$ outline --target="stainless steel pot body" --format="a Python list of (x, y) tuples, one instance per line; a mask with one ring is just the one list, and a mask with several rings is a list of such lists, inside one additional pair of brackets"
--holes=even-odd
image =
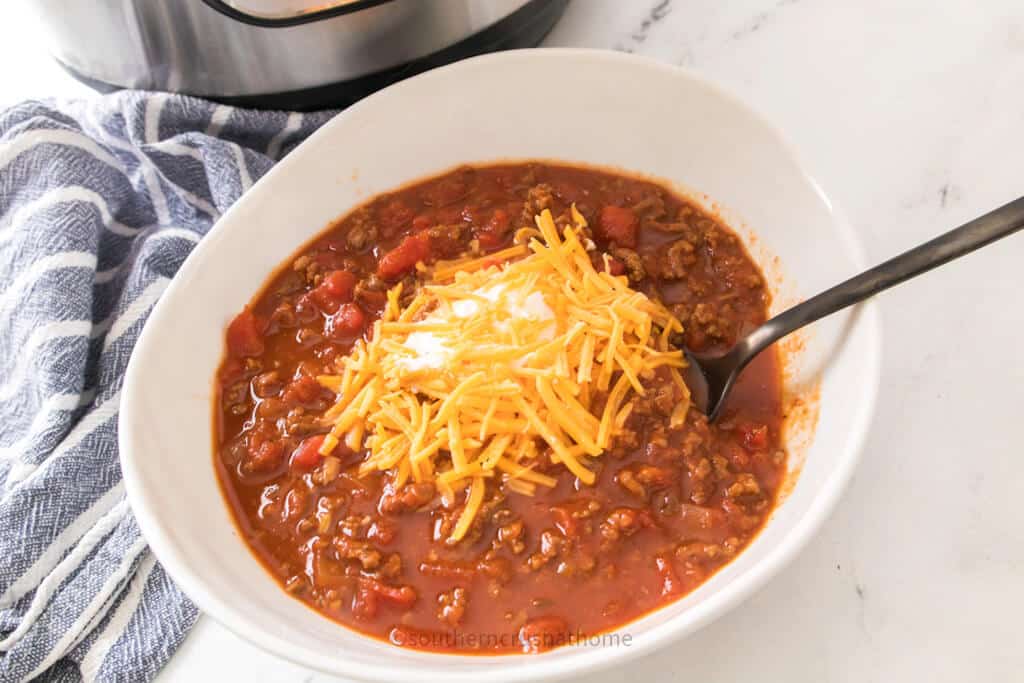
[(115, 0), (72, 2), (65, 0), (32, 0), (55, 58), (78, 76), (101, 85), (179, 92), (216, 98), (233, 98), (302, 90), (360, 78), (435, 54), (492, 26), (537, 0), (347, 0), (326, 5), (323, 0)]

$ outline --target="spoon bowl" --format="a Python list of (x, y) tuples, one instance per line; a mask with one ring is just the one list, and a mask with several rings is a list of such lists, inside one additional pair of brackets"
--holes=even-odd
[(726, 398), (739, 375), (735, 370), (738, 344), (724, 354), (697, 353), (689, 350), (683, 350), (688, 365), (684, 372), (684, 379), (690, 391), (690, 397), (694, 406), (712, 422), (717, 418)]

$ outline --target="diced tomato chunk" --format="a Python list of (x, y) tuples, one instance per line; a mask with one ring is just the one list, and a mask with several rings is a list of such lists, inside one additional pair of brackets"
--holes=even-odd
[(227, 342), (229, 353), (234, 356), (239, 357), (257, 356), (263, 353), (265, 347), (262, 335), (267, 324), (255, 315), (251, 310), (246, 309), (232, 320), (227, 331)]
[(344, 301), (351, 300), (357, 280), (356, 276), (348, 271), (342, 270), (338, 270), (330, 273), (326, 276), (318, 289), (322, 289), (336, 299)]
[(739, 427), (743, 445), (746, 449), (752, 451), (764, 450), (768, 445), (768, 439), (769, 435), (767, 425), (761, 424), (744, 424)]
[(344, 270), (335, 270), (326, 275), (320, 285), (309, 293), (318, 306), (326, 313), (334, 313), (341, 304), (352, 301), (353, 294), (357, 279), (354, 274)]
[(353, 596), (351, 610), (354, 617), (360, 620), (370, 620), (376, 617), (378, 610), (378, 595), (361, 581), (357, 586)]
[(383, 583), (373, 578), (360, 577), (353, 599), (352, 608), (353, 615), (357, 618), (365, 620), (374, 618), (378, 611), (380, 600), (402, 609), (411, 608), (418, 598), (416, 590), (409, 586), (394, 586)]
[(347, 303), (341, 305), (333, 315), (328, 319), (325, 330), (328, 336), (339, 341), (345, 341), (361, 335), (365, 329), (366, 321), (366, 316), (362, 309), (356, 303)]
[(302, 441), (299, 445), (293, 452), (291, 458), (291, 463), (296, 467), (307, 470), (315, 468), (322, 460), (319, 450), (325, 439), (325, 435), (321, 434), (309, 437)]
[(413, 270), (418, 262), (427, 262), (431, 255), (431, 241), (429, 233), (422, 232), (408, 236), (397, 246), (382, 256), (378, 264), (378, 274), (382, 279), (395, 280)]
[(418, 596), (416, 590), (409, 586), (395, 586), (387, 584), (371, 578), (365, 578), (361, 580), (366, 584), (368, 589), (375, 593), (379, 598), (388, 602), (396, 606), (407, 608), (412, 606), (416, 601)]
[(597, 236), (608, 242), (614, 242), (620, 246), (631, 248), (635, 247), (637, 242), (636, 235), (639, 221), (635, 213), (631, 209), (617, 206), (611, 205), (602, 208), (596, 230)]
[(475, 232), (475, 236), (479, 241), (480, 245), (486, 249), (491, 249), (500, 246), (505, 240), (508, 233), (511, 219), (506, 211), (502, 209), (496, 209), (486, 224), (478, 228)]

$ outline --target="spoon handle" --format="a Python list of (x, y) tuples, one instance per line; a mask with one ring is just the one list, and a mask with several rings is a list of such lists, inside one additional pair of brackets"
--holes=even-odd
[(781, 313), (754, 330), (738, 344), (741, 357), (749, 359), (780, 338), (808, 324), (866, 299), (889, 288), (971, 252), (1024, 228), (1024, 196), (851, 278)]

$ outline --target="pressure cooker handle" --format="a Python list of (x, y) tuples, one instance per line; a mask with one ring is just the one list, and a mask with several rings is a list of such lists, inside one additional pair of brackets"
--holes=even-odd
[(231, 18), (244, 23), (257, 26), (270, 28), (296, 26), (350, 13), (392, 1), (393, 0), (340, 0), (331, 5), (312, 11), (299, 12), (291, 15), (275, 16), (267, 16), (244, 11), (235, 6), (221, 0), (201, 0), (207, 5), (218, 12)]

